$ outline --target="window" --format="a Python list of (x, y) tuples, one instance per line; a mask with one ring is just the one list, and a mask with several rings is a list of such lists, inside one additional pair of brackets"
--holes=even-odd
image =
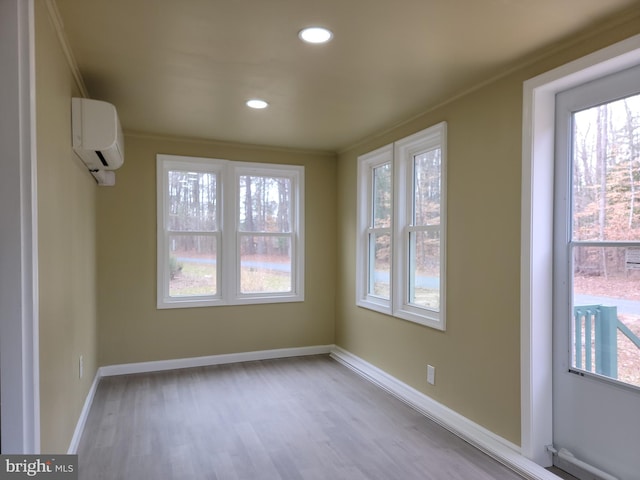
[(235, 162), (224, 160), (157, 155), (158, 219), (158, 308), (167, 308), (302, 301), (304, 276), (303, 197), (304, 168), (297, 166)]
[(390, 312), (391, 300), (392, 231), (393, 161), (393, 146), (389, 145), (360, 157), (358, 165), (359, 190), (358, 195), (360, 203), (358, 210), (358, 222), (361, 227), (360, 237), (358, 242), (359, 252), (357, 258), (358, 262), (358, 286), (360, 290), (358, 297), (361, 305), (385, 312)]
[(445, 323), (445, 288), (446, 182), (446, 124), (444, 122), (359, 157), (358, 166), (358, 224), (359, 228), (357, 248), (357, 305), (443, 330)]

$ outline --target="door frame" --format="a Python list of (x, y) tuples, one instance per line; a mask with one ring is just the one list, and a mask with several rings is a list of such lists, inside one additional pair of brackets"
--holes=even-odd
[(3, 453), (39, 453), (40, 445), (38, 312), (36, 160), (35, 133), (35, 66), (34, 43), (34, 0), (0, 0), (0, 64), (4, 66), (0, 71), (0, 102), (2, 106), (0, 119), (0, 204), (10, 206), (0, 210), (0, 330), (0, 392), (2, 405), (0, 430)]
[(553, 216), (555, 136), (555, 94), (591, 80), (620, 71), (640, 63), (640, 35), (636, 35), (524, 82), (523, 97), (521, 232), (521, 410), (521, 454), (543, 467), (552, 466), (552, 456), (545, 447), (553, 444), (552, 423), (552, 376)]

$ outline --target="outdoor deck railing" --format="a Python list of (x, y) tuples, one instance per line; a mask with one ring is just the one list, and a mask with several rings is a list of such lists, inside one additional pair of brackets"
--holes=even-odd
[(620, 330), (640, 350), (640, 339), (622, 322), (618, 319), (616, 306), (591, 305), (574, 307), (574, 327), (575, 367), (582, 370), (590, 371), (616, 379), (618, 375), (618, 364), (617, 331)]

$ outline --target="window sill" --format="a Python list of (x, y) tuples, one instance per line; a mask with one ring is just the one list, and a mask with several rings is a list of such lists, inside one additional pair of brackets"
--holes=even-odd
[(235, 306), (257, 304), (290, 303), (304, 302), (304, 295), (288, 295), (281, 295), (265, 297), (266, 296), (252, 296), (237, 298), (233, 300), (227, 301), (220, 299), (195, 299), (191, 298), (185, 299), (173, 298), (158, 301), (157, 309), (191, 308), (206, 307)]

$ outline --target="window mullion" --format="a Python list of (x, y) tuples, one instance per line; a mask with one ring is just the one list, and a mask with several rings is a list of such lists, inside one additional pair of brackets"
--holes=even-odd
[(221, 250), (224, 254), (221, 259), (220, 275), (222, 279), (221, 290), (222, 299), (225, 304), (232, 303), (232, 299), (236, 297), (236, 265), (238, 261), (236, 253), (237, 249), (236, 247), (235, 234), (237, 230), (237, 217), (236, 213), (238, 205), (237, 174), (232, 164), (228, 164), (221, 174), (222, 179), (221, 194), (221, 215), (220, 228), (222, 233), (221, 237)]

